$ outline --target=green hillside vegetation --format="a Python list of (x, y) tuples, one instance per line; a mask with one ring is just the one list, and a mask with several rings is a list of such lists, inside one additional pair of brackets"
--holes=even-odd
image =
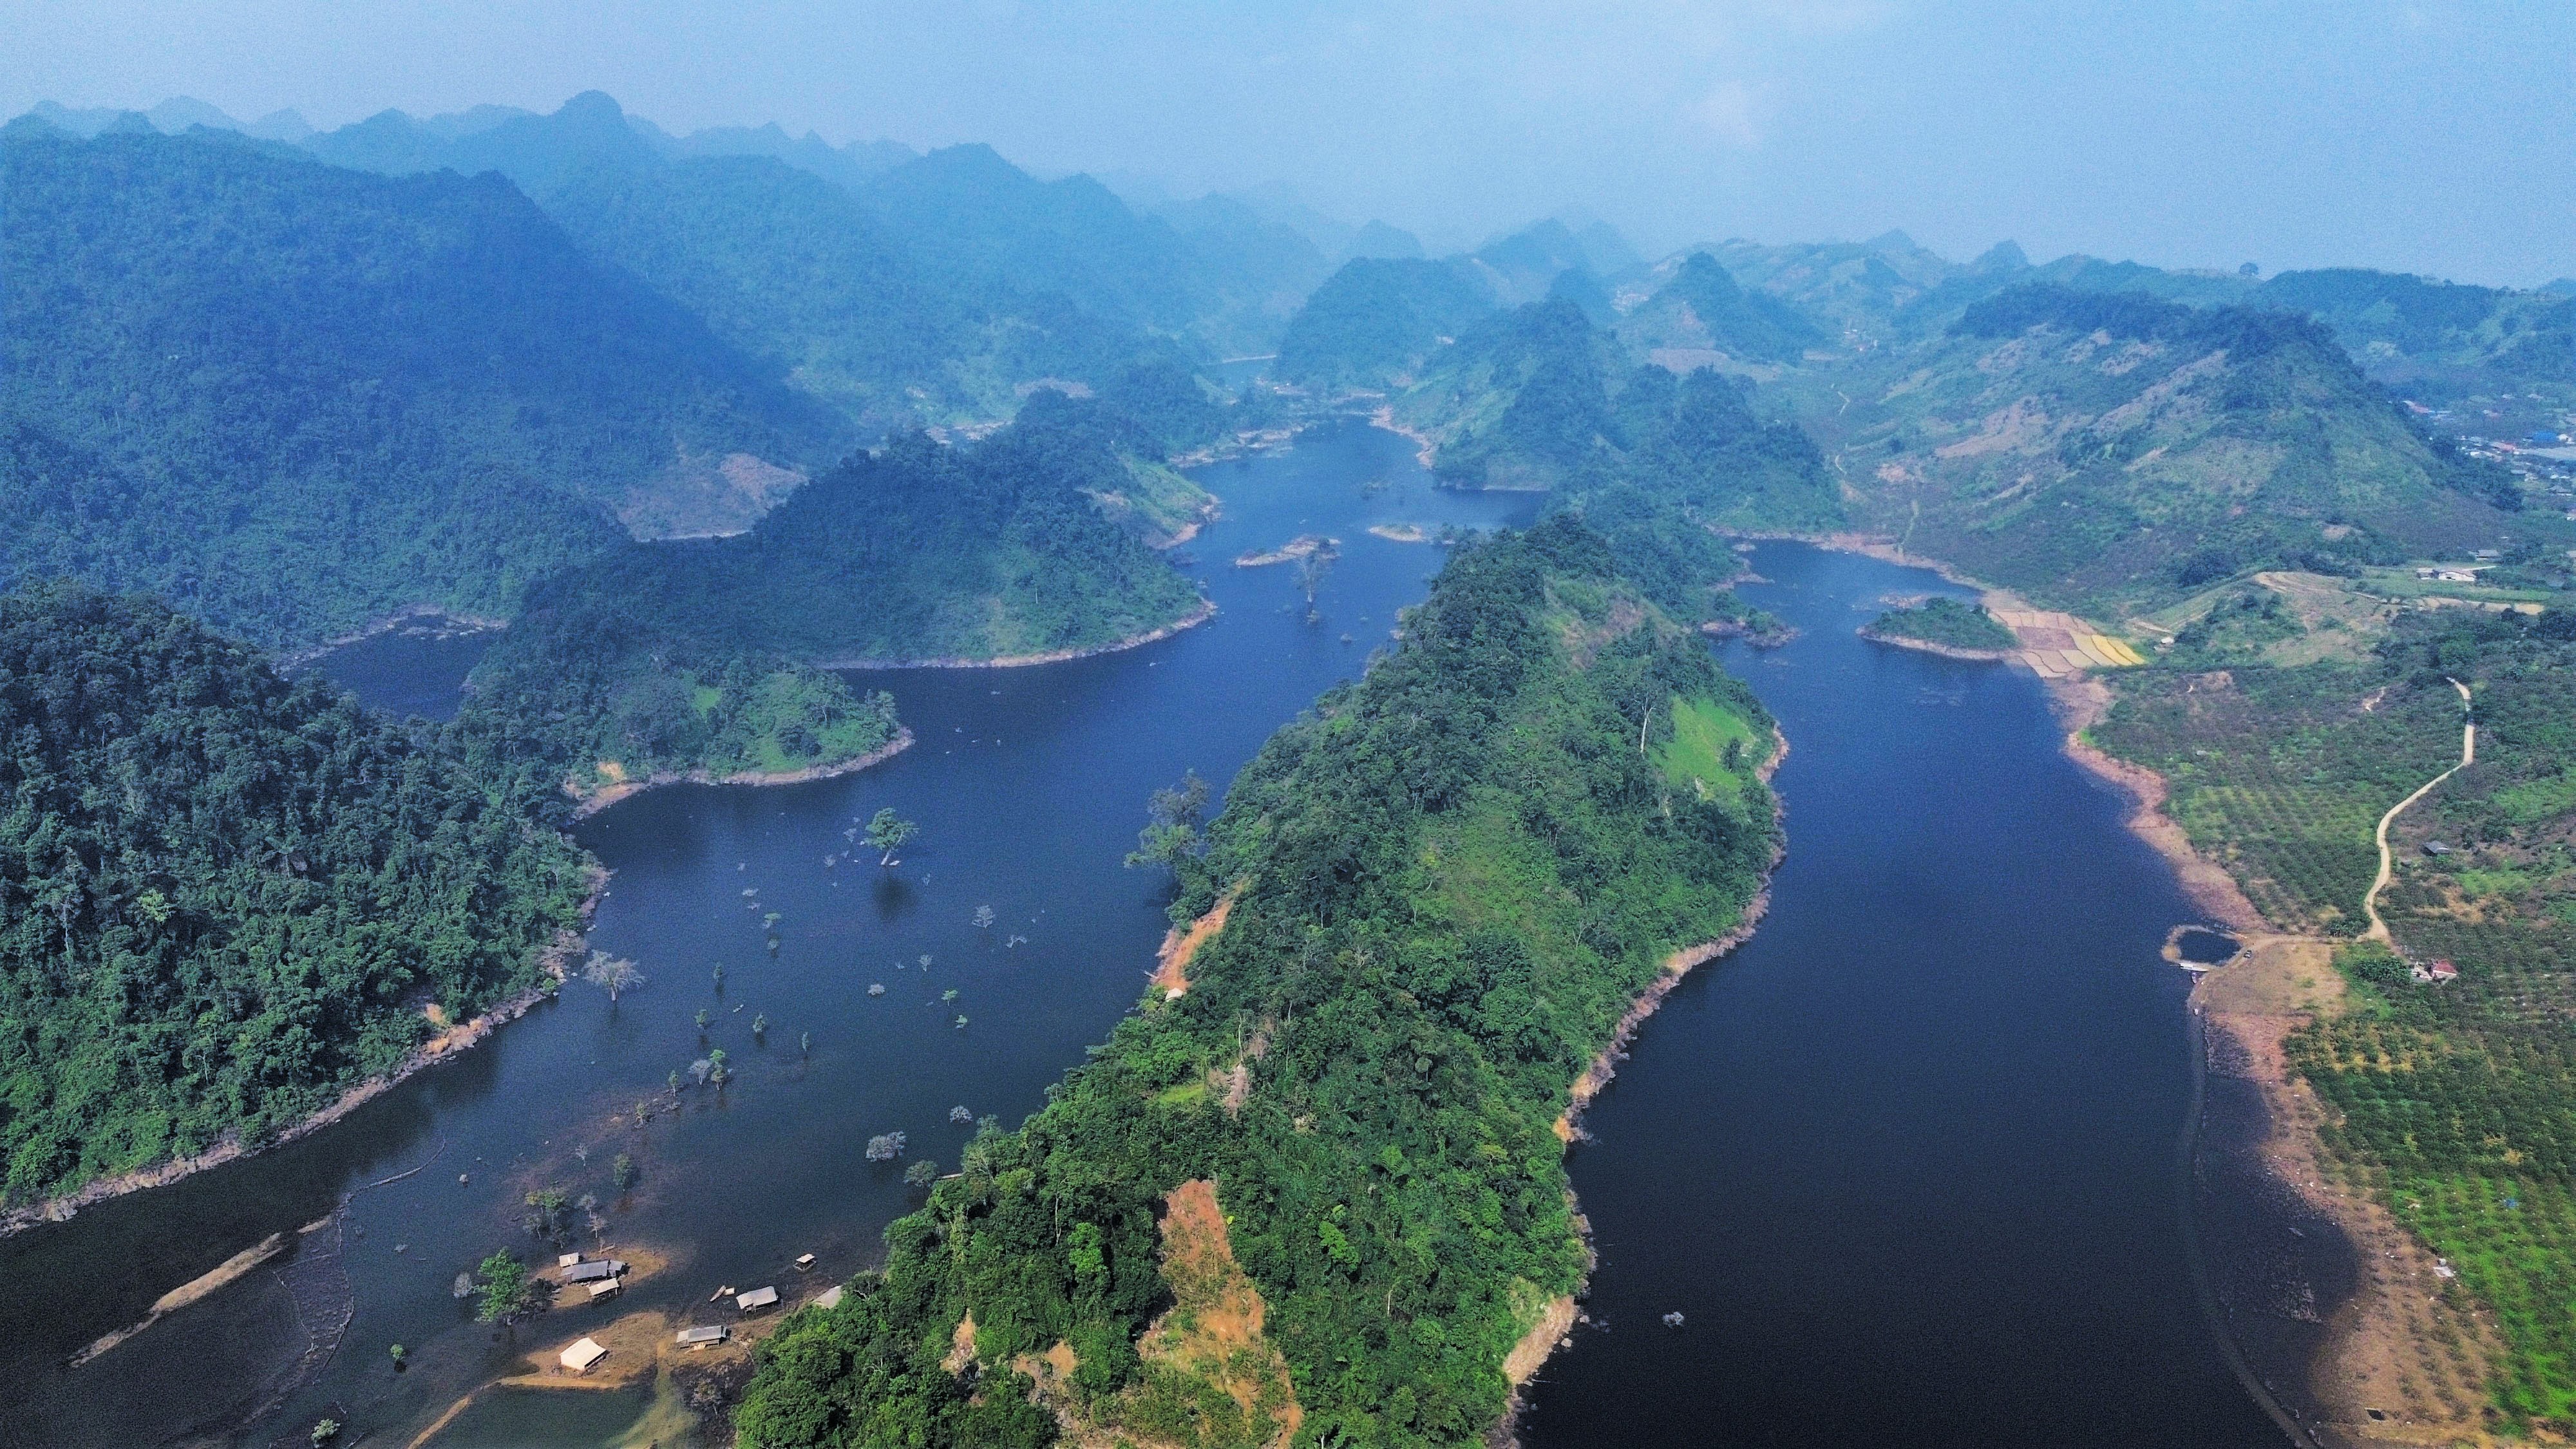
[(1868, 637), (1914, 640), (1962, 650), (2007, 651), (2017, 647), (2015, 635), (1980, 605), (1937, 596), (1915, 605), (1882, 612), (1861, 630)]
[(1262, 350), (1327, 264), (1295, 231), (1241, 216), (1189, 233), (1133, 211), (1086, 176), (1042, 184), (981, 145), (917, 157), (897, 146), (833, 148), (770, 128), (669, 137), (592, 91), (547, 116), (501, 109), (421, 120), (392, 111), (301, 143), (333, 163), (394, 174), (498, 171), (530, 194), (595, 255), (624, 267), (697, 312), (727, 342), (786, 368), (796, 384), (868, 428), (1007, 417), (1028, 385), (1052, 379), (1095, 387), (1152, 344), (1219, 353)]
[[(1030, 1403), (1029, 1356), (1062, 1344), (1046, 1403), (1096, 1431), (1196, 1445), (1259, 1445), (1277, 1432), (1292, 1387), (1301, 1443), (1479, 1443), (1504, 1410), (1503, 1355), (1585, 1270), (1554, 1124), (1577, 1077), (1672, 951), (1735, 927), (1774, 850), (1774, 811), (1756, 771), (1771, 725), (1748, 691), (1719, 673), (1699, 640), (1646, 607), (1611, 573), (1602, 541), (1564, 519), (1455, 554), (1390, 657), (1278, 734), (1233, 786), (1204, 857), (1183, 860), (1176, 921), (1231, 901), (1226, 925), (1190, 962), (1186, 995), (1148, 1001), (1016, 1132), (987, 1131), (920, 1210), (890, 1227), (885, 1269), (859, 1276), (836, 1309), (801, 1311), (768, 1340), (736, 1425), (745, 1445), (1039, 1445), (1058, 1437), (1056, 1419)], [(1232, 1255), (1266, 1304), (1265, 1331), (1236, 1357), (1240, 1365), (1284, 1361), (1286, 1379), (1247, 1403), (1224, 1392), (1226, 1368), (1161, 1353), (1147, 1329), (1182, 1290), (1157, 1259), (1157, 1200), (1189, 1181), (1212, 1182)], [(973, 1318), (972, 1365), (962, 1375), (942, 1366), (962, 1319)]]
[(1664, 284), (1616, 325), (1622, 340), (1637, 350), (1718, 351), (1743, 362), (1793, 362), (1824, 339), (1821, 330), (1789, 305), (1765, 293), (1744, 291), (1721, 263), (1704, 250), (1687, 255)]
[(1137, 215), (1100, 183), (1084, 174), (1041, 183), (982, 144), (948, 147), (868, 179), (859, 197), (928, 267), (951, 278), (1005, 283), (1026, 293), (1057, 292), (1084, 310), (1149, 332), (1180, 338), (1221, 355), (1268, 351), (1299, 301), (1329, 270), (1321, 254), (1283, 227), (1270, 232), (1271, 246), (1239, 251), (1220, 230), (1207, 245), (1155, 217)]
[(1972, 306), (1940, 337), (1882, 348), (1863, 361), (1786, 376), (1777, 386), (1840, 469), (1858, 525), (2057, 606), (2108, 611), (2159, 609), (2225, 578), (2271, 567), (2351, 574), (2365, 566), (2560, 536), (2564, 525), (2522, 505), (2516, 480), (2431, 438), (2347, 357), (2321, 325), (2285, 313), (2194, 309), (2145, 297), (2034, 286), (2008, 289)]
[[(2135, 671), (2122, 675), (2120, 704), (2095, 736), (2105, 748), (2162, 772), (2174, 787), (2170, 811), (2204, 853), (2226, 865), (2269, 919), (2288, 929), (2357, 936), (2376, 861), (2371, 832), (2381, 812), (2458, 759), (2460, 706), (2449, 677), (2474, 688), (2479, 760), (2411, 808), (2391, 830), (2399, 868), (2381, 904), (2402, 957), (2372, 943), (2340, 952), (2346, 1007), (2290, 1037), (2291, 1063), (2334, 1110), (2324, 1136), (2332, 1169), (2374, 1195), (2460, 1273), (2451, 1292), (2491, 1314), (2505, 1351), (2489, 1383), (2471, 1386), (2515, 1433), (2576, 1426), (2576, 1058), (2566, 1028), (2576, 997), (2576, 649), (2576, 614), (2554, 609), (2537, 616), (2448, 608), (2399, 614), (2367, 665)], [(2405, 962), (2454, 961), (2460, 979), (2439, 985), (2415, 981)], [(2480, 1405), (2465, 1401), (2424, 1407), (2473, 1420)]]
[(587, 784), (599, 761), (617, 761), (628, 775), (670, 769), (800, 768), (866, 753), (889, 738), (894, 724), (880, 697), (859, 698), (817, 664), (941, 657), (977, 659), (1096, 648), (1172, 623), (1202, 606), (1194, 587), (1086, 495), (1127, 487), (1152, 469), (1118, 444), (1150, 445), (1103, 407), (1050, 392), (1032, 397), (1017, 423), (978, 446), (950, 448), (912, 432), (814, 479), (743, 536), (629, 545), (547, 581), (472, 676), (473, 712), (508, 720), (525, 745)]
[(389, 1068), (429, 1033), (426, 1005), (459, 1019), (541, 979), (538, 954), (577, 926), (588, 885), (585, 857), (539, 821), (546, 802), (469, 770), (447, 746), (382, 722), (315, 680), (287, 684), (253, 651), (146, 600), (54, 586), (0, 596), (0, 892), (0, 1202), (19, 1206), (96, 1178), (203, 1151), (231, 1135), (257, 1140), (324, 1105), (354, 1081)]
[(1022, 297), (1001, 286), (967, 286), (934, 278), (850, 192), (772, 158), (734, 157), (587, 169), (543, 197), (546, 208), (588, 250), (627, 269), (696, 312), (728, 343), (777, 363), (792, 383), (868, 426), (1007, 415), (1016, 406), (1015, 383), (1051, 376), (1098, 387), (1142, 339), (1052, 296)]
[(674, 305), (592, 261), (505, 181), (443, 174), (396, 180), (328, 167), (222, 133), (108, 134), (86, 142), (22, 121), (0, 140), (10, 224), (0, 234), (0, 506), (13, 524), (0, 538), (0, 581), (70, 575), (113, 589), (145, 589), (265, 645), (309, 644), (411, 603), (508, 615), (534, 580), (613, 550), (619, 532), (608, 511), (653, 499), (694, 461), (768, 477), (829, 454), (840, 424)]
[(2254, 296), (2264, 304), (2308, 312), (2327, 324), (2372, 377), (2436, 403), (2501, 392), (2543, 391), (2561, 408), (2576, 404), (2576, 300), (2561, 296), (2449, 283), (2427, 278), (2357, 268), (2282, 273), (2264, 282)]
[(1350, 389), (1381, 389), (1409, 384), (1426, 359), (1497, 307), (1489, 288), (1470, 272), (1446, 261), (1362, 258), (1348, 262), (1313, 292), (1287, 326), (1271, 371), (1280, 381), (1322, 392)]

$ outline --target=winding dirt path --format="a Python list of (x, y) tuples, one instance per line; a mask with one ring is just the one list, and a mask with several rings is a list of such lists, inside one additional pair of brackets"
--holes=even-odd
[[(2379, 861), (2376, 875), (2363, 903), (2369, 924), (2361, 939), (2393, 944), (2390, 933), (2377, 908), (2377, 899), (2392, 877), (2393, 858), (2388, 836), (2390, 826), (2401, 813), (2453, 774), (2474, 763), (2475, 739), (2474, 717), (2464, 718), (2461, 756), (2458, 763), (2430, 780), (2392, 807), (2379, 820), (2375, 833)], [(2471, 691), (2457, 679), (2448, 679), (2462, 698), (2465, 716), (2472, 705)]]

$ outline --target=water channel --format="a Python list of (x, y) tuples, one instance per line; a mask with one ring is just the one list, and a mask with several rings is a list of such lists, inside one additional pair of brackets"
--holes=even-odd
[[(1137, 998), (1163, 922), (1159, 881), (1121, 867), (1149, 791), (1193, 769), (1222, 786), (1274, 729), (1364, 662), (1440, 562), (1436, 549), (1370, 536), (1370, 524), (1490, 526), (1526, 520), (1533, 499), (1435, 491), (1404, 439), (1354, 423), (1304, 433), (1293, 449), (1200, 469), (1226, 514), (1181, 554), (1221, 608), (1212, 622), (1146, 648), (1041, 668), (879, 673), (920, 743), (867, 773), (787, 788), (680, 787), (646, 793), (582, 824), (581, 840), (615, 871), (593, 944), (637, 961), (649, 980), (616, 1004), (578, 984), (460, 1059), (402, 1083), (336, 1126), (283, 1148), (0, 1241), (0, 1444), (296, 1443), (326, 1414), (369, 1444), (406, 1444), (524, 1356), (643, 1308), (685, 1315), (721, 1286), (780, 1285), (793, 1300), (864, 1265), (908, 1196), (898, 1163), (864, 1161), (867, 1137), (903, 1131), (908, 1159), (953, 1164), (968, 1132), (951, 1109), (1017, 1122)], [(2279, 1444), (2283, 1438), (2232, 1373), (2192, 1249), (2187, 1153), (2197, 1047), (2164, 934), (2192, 914), (2161, 863), (2119, 828), (2120, 802), (2064, 761), (2037, 685), (2025, 675), (1868, 645), (1850, 634), (1883, 594), (1945, 588), (1923, 573), (1796, 545), (1762, 545), (1749, 594), (1803, 631), (1779, 651), (1728, 648), (1795, 742), (1781, 778), (1793, 844), (1760, 935), (1670, 998), (1593, 1114), (1573, 1171), (1602, 1250), (1588, 1326), (1541, 1376), (1523, 1432), (1529, 1444)], [(548, 1314), (508, 1335), (476, 1327), (451, 1283), (494, 1247), (539, 1251), (517, 1222), (529, 1191), (595, 1197), (605, 1245), (652, 1266), (617, 1303)], [(434, 1445), (682, 1443), (675, 1408), (648, 1395), (484, 1391), (431, 1437)], [(432, 711), (473, 661), (472, 641), (426, 632), (367, 640), (321, 666), (372, 701)], [(77, 1370), (67, 1357), (236, 1251), (283, 1231), (292, 1251)], [(1312, 531), (1342, 540), (1312, 625), (1287, 569), (1235, 569), (1231, 558)], [(880, 870), (844, 833), (886, 804), (926, 827), (895, 870)], [(718, 1046), (737, 1075), (638, 1128), (632, 1109)], [(618, 1153), (638, 1166), (631, 1191), (610, 1181)]]

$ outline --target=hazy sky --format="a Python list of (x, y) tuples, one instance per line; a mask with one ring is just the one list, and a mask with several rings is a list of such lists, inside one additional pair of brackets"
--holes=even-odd
[(2169, 265), (2370, 265), (2516, 285), (2576, 274), (2576, 0), (2160, 0), (1747, 0), (1586, 5), (1445, 0), (1118, 0), (674, 4), (674, 0), (229, 0), (217, 5), (136, 0), (0, 0), (0, 113), (37, 102), (137, 106), (191, 94), (245, 118), (290, 105), (325, 128), (393, 106), (423, 114), (491, 101), (547, 110), (592, 87), (672, 129), (773, 120), (837, 140), (886, 135), (920, 147), (983, 139), (1032, 170), (1146, 173), (1184, 193), (1282, 183), (1319, 208), (1354, 221), (1377, 215), (1450, 246), (1571, 206), (1612, 220), (1653, 251), (1696, 240), (1862, 238), (1892, 227), (1958, 257), (2011, 237), (2041, 259), (2071, 250)]

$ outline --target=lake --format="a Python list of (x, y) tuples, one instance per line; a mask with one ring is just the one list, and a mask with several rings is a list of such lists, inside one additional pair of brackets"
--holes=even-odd
[[(1226, 514), (1180, 554), (1221, 609), (1210, 623), (1140, 649), (1033, 669), (875, 672), (920, 742), (869, 772), (791, 787), (672, 787), (635, 797), (578, 828), (615, 874), (592, 943), (637, 961), (648, 980), (616, 1003), (579, 984), (463, 1057), (397, 1086), (335, 1127), (275, 1151), (0, 1241), (0, 1443), (131, 1445), (191, 1436), (295, 1443), (326, 1414), (383, 1443), (404, 1443), (515, 1362), (641, 1308), (686, 1315), (722, 1285), (806, 1294), (870, 1262), (881, 1227), (915, 1200), (899, 1174), (923, 1158), (951, 1167), (971, 1130), (952, 1111), (1018, 1122), (1138, 998), (1164, 923), (1162, 881), (1122, 867), (1151, 792), (1193, 769), (1221, 787), (1275, 729), (1365, 662), (1441, 561), (1437, 549), (1369, 536), (1371, 523), (1483, 527), (1527, 521), (1535, 499), (1436, 491), (1401, 437), (1353, 423), (1306, 432), (1291, 450), (1196, 469)], [(1726, 653), (1785, 722), (1790, 847), (1761, 933), (1668, 998), (1593, 1113), (1573, 1171), (1602, 1253), (1586, 1326), (1541, 1376), (1523, 1432), (1529, 1444), (2278, 1444), (2282, 1437), (2234, 1374), (2193, 1249), (2189, 1141), (2198, 1046), (2164, 936), (2193, 915), (2160, 862), (2120, 828), (2121, 802), (2066, 763), (2030, 676), (1871, 645), (1851, 635), (1885, 593), (1947, 590), (1928, 574), (1791, 544), (1763, 544), (1750, 596), (1803, 630), (1785, 649)], [(604, 1228), (577, 1241), (655, 1264), (615, 1305), (557, 1311), (505, 1334), (475, 1326), (452, 1281), (493, 1249), (542, 1250), (517, 1221), (537, 1190), (593, 1197)], [(478, 1396), (432, 1442), (609, 1445), (671, 1422), (649, 1396), (503, 1392)], [(446, 707), (477, 643), (436, 633), (381, 635), (319, 666), (372, 701), (425, 714)], [(280, 1231), (295, 1250), (76, 1371), (64, 1359), (229, 1255)], [(1235, 569), (1232, 557), (1313, 531), (1342, 539), (1311, 625), (1289, 568)], [(924, 825), (896, 869), (880, 869), (846, 832), (883, 805)], [(719, 1048), (735, 1074), (722, 1090), (667, 1085)], [(2281, 1209), (2222, 1193), (2238, 1225), (2269, 1232)], [(866, 1162), (869, 1136), (905, 1133), (902, 1161)], [(630, 1192), (611, 1181), (618, 1154), (637, 1167)]]

